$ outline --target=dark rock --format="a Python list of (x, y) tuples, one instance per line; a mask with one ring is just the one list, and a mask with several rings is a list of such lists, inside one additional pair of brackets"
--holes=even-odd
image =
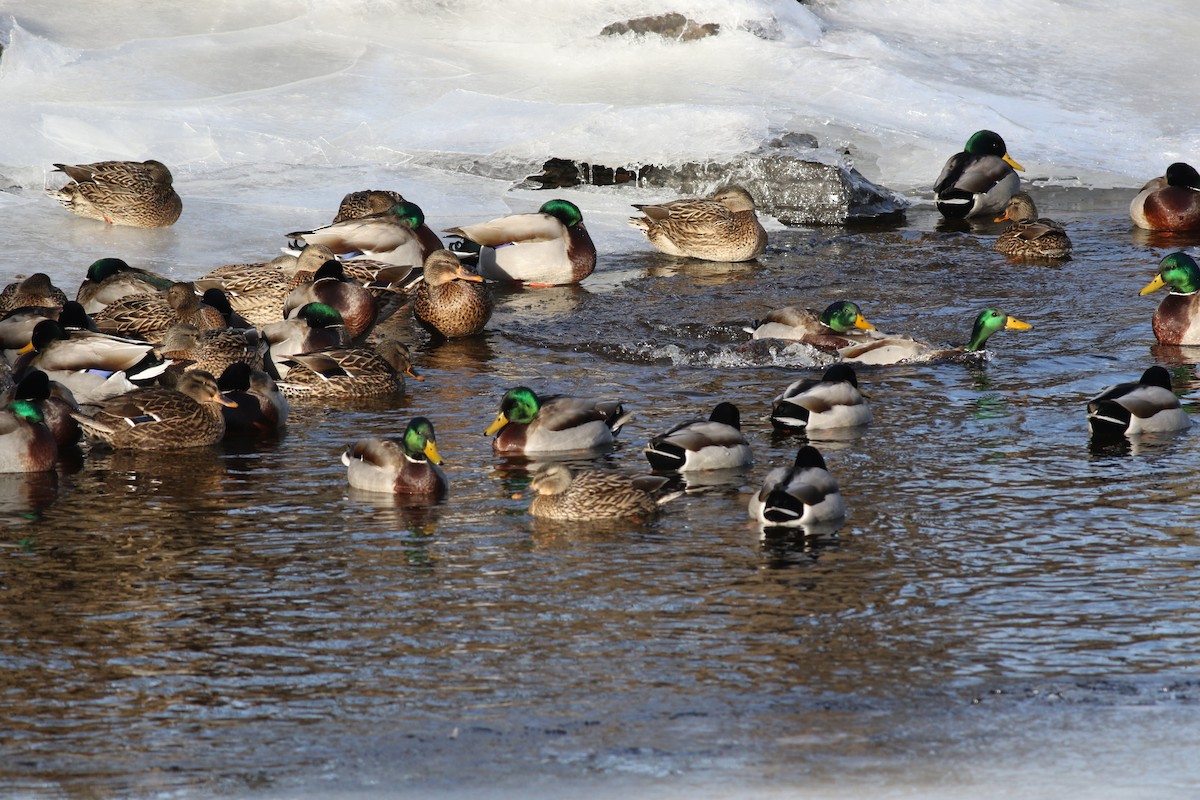
[(719, 23), (702, 24), (675, 12), (664, 14), (637, 18), (610, 24), (601, 30), (600, 35), (611, 36), (632, 33), (640, 35), (652, 34), (667, 38), (686, 42), (717, 35), (720, 29)]

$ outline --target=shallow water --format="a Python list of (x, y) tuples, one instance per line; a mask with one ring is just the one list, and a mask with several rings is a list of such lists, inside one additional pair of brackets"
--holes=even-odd
[[(563, 796), (1186, 797), (1200, 788), (1193, 752), (1200, 730), (1196, 644), (1200, 639), (1200, 506), (1193, 495), (1200, 454), (1194, 433), (1124, 446), (1090, 447), (1082, 408), (1088, 396), (1157, 362), (1168, 364), (1181, 392), (1200, 387), (1194, 351), (1154, 347), (1149, 321), (1156, 298), (1137, 297), (1163, 253), (1192, 241), (1131, 233), (1125, 192), (1040, 191), (1039, 208), (1069, 226), (1076, 260), (1056, 266), (1010, 264), (989, 249), (1000, 226), (941, 231), (935, 213), (919, 206), (900, 224), (773, 231), (770, 251), (755, 265), (712, 265), (657, 256), (641, 245), (603, 255), (600, 270), (581, 287), (504, 293), (486, 336), (435, 347), (402, 324), (424, 376), (399, 403), (339, 410), (299, 405), (278, 443), (169, 455), (88, 454), (47, 481), (5, 477), (0, 666), (0, 786), (19, 797)], [(789, 462), (802, 439), (774, 434), (766, 417), (772, 396), (801, 374), (813, 374), (803, 353), (745, 349), (741, 327), (773, 307), (797, 302), (820, 308), (838, 298), (856, 299), (877, 326), (954, 344), (965, 339), (976, 310), (994, 304), (1035, 327), (996, 335), (984, 366), (937, 364), (859, 370), (876, 421), (858, 435), (815, 442), (842, 485), (849, 516), (835, 532), (766, 538), (746, 519), (746, 500), (770, 467)], [(528, 466), (493, 458), (484, 430), (504, 389), (521, 382), (543, 390), (620, 396), (635, 414), (615, 450), (593, 461), (608, 468), (643, 472), (645, 439), (726, 399), (738, 404), (757, 462), (746, 474), (688, 491), (651, 524), (592, 527), (536, 522), (524, 513)], [(220, 261), (261, 252), (261, 241), (235, 228), (198, 257), (196, 229), (141, 234), (60, 218), (58, 209), (19, 203), (15, 229), (58, 224), (65, 234), (43, 249), (10, 241), (15, 275), (38, 263), (72, 292), (97, 248), (133, 245), (175, 274), (190, 278)], [(413, 509), (348, 489), (338, 455), (357, 436), (394, 435), (417, 413), (433, 419), (452, 488), (443, 505)], [(288, 231), (292, 210), (274, 209), (266, 224)]]

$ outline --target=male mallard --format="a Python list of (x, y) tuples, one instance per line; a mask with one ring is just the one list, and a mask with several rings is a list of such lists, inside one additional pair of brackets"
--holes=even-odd
[(104, 307), (92, 317), (101, 332), (117, 335), (137, 337), (149, 341), (160, 341), (165, 331), (173, 325), (184, 323), (194, 325), (202, 330), (219, 330), (226, 327), (225, 317), (218, 310), (202, 303), (191, 282), (176, 282), (164, 293), (128, 296)]
[(146, 270), (132, 267), (120, 258), (103, 258), (94, 262), (89, 266), (86, 278), (78, 288), (76, 299), (89, 314), (94, 314), (106, 306), (130, 295), (152, 294), (168, 290), (174, 282), (165, 276)]
[(597, 257), (595, 247), (584, 224), (581, 211), (573, 202), (555, 198), (543, 204), (537, 213), (505, 216), (482, 223), (451, 228), (447, 232), (479, 246), (478, 273), (488, 280), (524, 283), (529, 286), (546, 286), (578, 283), (594, 271)]
[(840, 348), (870, 340), (871, 336), (864, 332), (874, 332), (876, 327), (866, 320), (857, 304), (843, 299), (829, 305), (819, 314), (814, 310), (792, 305), (773, 310), (761, 320), (756, 320), (752, 328), (748, 328), (754, 339), (775, 338), (799, 341), (827, 352), (833, 352)]
[(202, 371), (184, 373), (175, 389), (159, 386), (137, 389), (102, 402), (94, 415), (73, 414), (88, 439), (119, 449), (170, 450), (211, 445), (220, 442), (225, 432), (225, 423), (220, 409), (233, 403), (223, 396), (214, 377)]
[(71, 181), (60, 189), (51, 191), (50, 195), (66, 208), (80, 216), (113, 224), (147, 228), (168, 227), (179, 218), (182, 208), (181, 199), (172, 187), (172, 176), (168, 168), (159, 161), (149, 160), (144, 162), (126, 161), (108, 161), (77, 165), (55, 164), (56, 170), (67, 174)]
[(490, 319), (494, 309), (494, 302), (490, 290), (479, 275), (471, 272), (448, 250), (440, 250), (431, 254), (424, 264), (424, 279), (417, 287), (413, 310), (414, 316), (424, 327), (446, 338), (459, 338), (480, 333)]
[(42, 414), (34, 403), (26, 400), (14, 400), (0, 411), (0, 473), (16, 473), (45, 472), (53, 469), (58, 455), (58, 446), (49, 428), (44, 424)]
[(43, 422), (49, 430), (58, 446), (66, 446), (76, 444), (81, 437), (81, 430), (71, 414), (80, 410), (73, 394), (62, 384), (50, 380), (46, 373), (40, 370), (33, 370), (26, 373), (22, 380), (5, 395), (2, 405), (6, 407), (15, 401), (23, 401), (32, 404), (40, 414)]
[(320, 303), (336, 308), (341, 315), (348, 334), (353, 342), (362, 342), (369, 335), (377, 320), (378, 310), (375, 296), (356, 280), (347, 277), (340, 261), (331, 260), (324, 263), (310, 280), (299, 285), (290, 292), (283, 305), (283, 313), (285, 317), (295, 316), (300, 308), (310, 303)]
[(1011, 196), (1020, 190), (1020, 178), (1013, 169), (1023, 171), (1022, 167), (1008, 155), (1005, 143), (999, 135), (991, 131), (981, 130), (972, 135), (965, 145), (964, 151), (953, 155), (946, 163), (934, 186), (934, 199), (940, 213), (947, 218), (955, 219), (988, 214), (998, 214), (1004, 209)]
[(30, 275), (21, 281), (8, 284), (0, 293), (0, 315), (19, 308), (32, 307), (60, 307), (68, 301), (64, 292), (53, 285), (47, 274), (39, 272)]
[(529, 507), (529, 512), (532, 516), (565, 521), (582, 521), (623, 517), (647, 518), (655, 514), (659, 506), (678, 495), (663, 495), (662, 491), (669, 482), (669, 478), (649, 475), (632, 477), (609, 471), (589, 470), (574, 473), (564, 464), (548, 464), (539, 467), (529, 486), (536, 494)]
[(219, 376), (233, 363), (242, 363), (252, 367), (261, 367), (268, 345), (256, 329), (226, 329), (205, 331), (187, 323), (181, 323), (172, 326), (165, 331), (156, 350), (163, 358), (171, 360), (179, 369), (199, 369)]
[(752, 463), (750, 447), (740, 429), (740, 415), (736, 406), (728, 402), (721, 402), (716, 406), (707, 420), (696, 420), (679, 424), (665, 433), (651, 439), (643, 450), (653, 470), (667, 471), (716, 470), (742, 467)]
[(426, 255), (416, 231), (424, 224), (424, 214), (418, 206), (408, 201), (397, 203), (382, 213), (337, 222), (309, 231), (300, 231), (287, 234), (288, 239), (298, 239), (310, 244), (323, 244), (339, 255), (350, 257), (359, 255), (394, 265), (417, 265), (422, 263)]
[(613, 444), (615, 436), (628, 418), (620, 401), (555, 395), (540, 397), (530, 388), (521, 386), (506, 391), (496, 418), (484, 435), (494, 435), (493, 450), (500, 455), (511, 455), (592, 450)]
[(44, 320), (35, 325), (29, 344), (24, 347), (14, 365), (14, 372), (20, 379), (32, 369), (39, 369), (47, 373), (50, 378), (66, 386), (81, 404), (93, 403), (136, 388), (132, 380), (151, 380), (169, 366), (154, 354), (152, 344), (88, 331), (68, 331), (56, 320)]
[(858, 387), (857, 377), (852, 367), (843, 362), (829, 367), (820, 379), (802, 379), (791, 384), (779, 395), (774, 398), (770, 419), (776, 428), (798, 428), (811, 431), (860, 426), (871, 422), (872, 415)]
[(1161, 433), (1187, 429), (1192, 423), (1173, 390), (1170, 375), (1166, 369), (1155, 364), (1146, 370), (1139, 381), (1122, 383), (1110, 386), (1088, 401), (1087, 416), (1090, 433), (1094, 435), (1134, 435), (1144, 433)]
[(1148, 181), (1130, 203), (1130, 217), (1138, 228), (1156, 231), (1189, 231), (1200, 230), (1200, 172), (1186, 163), (1176, 162), (1167, 167), (1165, 175)]
[(342, 454), (341, 461), (347, 468), (348, 484), (356, 489), (393, 494), (444, 496), (448, 487), (446, 475), (439, 466), (443, 462), (437, 450), (433, 425), (427, 418), (417, 417), (410, 421), (401, 439), (362, 438)]
[(865, 343), (848, 346), (839, 350), (841, 361), (875, 365), (936, 361), (967, 361), (979, 358), (989, 337), (1001, 329), (1029, 330), (1032, 326), (995, 309), (984, 309), (976, 318), (970, 339), (966, 345), (959, 347), (938, 347), (907, 336), (882, 336)]
[(237, 405), (221, 407), (226, 426), (225, 439), (276, 433), (285, 427), (290, 409), (287, 399), (280, 393), (273, 379), (261, 370), (252, 368), (244, 363), (238, 362), (227, 366), (218, 379), (218, 386), (225, 397)]
[(1027, 193), (1017, 192), (1008, 202), (1004, 214), (996, 218), (995, 222), (1012, 221), (1012, 225), (998, 237), (994, 245), (995, 250), (1006, 255), (1026, 258), (1061, 259), (1070, 258), (1072, 243), (1063, 228), (1051, 219), (1038, 218), (1035, 203)]
[(294, 317), (265, 325), (261, 330), (269, 345), (269, 362), (276, 362), (295, 354), (314, 352), (331, 348), (346, 347), (350, 345), (350, 339), (339, 313), (336, 309), (321, 303), (311, 303), (300, 308)]
[[(389, 190), (363, 190), (348, 193), (343, 197), (333, 221), (335, 223), (366, 217), (386, 212), (397, 204), (407, 202), (400, 193)], [(444, 247), (436, 234), (424, 222), (414, 230), (420, 242), (425, 258), (430, 253)]]
[(1165, 286), (1169, 287), (1169, 292), (1156, 308), (1152, 320), (1152, 328), (1158, 342), (1165, 345), (1200, 345), (1200, 268), (1192, 257), (1182, 252), (1168, 254), (1160, 263), (1158, 274), (1140, 291), (1140, 295), (1147, 295)]
[(755, 203), (748, 191), (737, 185), (727, 185), (716, 190), (709, 198), (676, 200), (668, 203), (633, 205), (646, 216), (630, 218), (629, 223), (642, 231), (653, 246), (665, 254), (721, 262), (741, 262), (753, 260), (764, 252), (767, 244), (767, 235), (755, 213)]
[(286, 396), (295, 398), (352, 399), (387, 397), (403, 393), (406, 384), (405, 375), (417, 376), (412, 372), (410, 352), (405, 345), (393, 339), (386, 339), (375, 348), (362, 347), (329, 349), (295, 355), (276, 361), (275, 366), (280, 375), (279, 389)]
[(759, 492), (752, 496), (748, 505), (749, 515), (765, 526), (798, 526), (814, 523), (835, 521), (843, 517), (845, 512), (837, 481), (828, 470), (820, 452), (810, 445), (803, 445), (799, 450), (792, 466), (776, 468), (767, 475)]

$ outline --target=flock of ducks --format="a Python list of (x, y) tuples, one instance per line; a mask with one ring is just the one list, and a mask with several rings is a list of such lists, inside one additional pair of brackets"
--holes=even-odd
[[(210, 445), (226, 437), (274, 435), (286, 424), (290, 400), (338, 401), (400, 395), (413, 371), (407, 348), (381, 326), (404, 307), (435, 338), (467, 337), (481, 333), (495, 308), (488, 282), (509, 282), (531, 287), (578, 283), (596, 268), (596, 252), (577, 205), (554, 198), (536, 211), (448, 229), (450, 248), (426, 225), (421, 208), (394, 191), (372, 190), (347, 194), (329, 225), (285, 234), (292, 244), (270, 262), (220, 266), (193, 281), (175, 281), (110, 257), (93, 263), (72, 301), (39, 272), (0, 292), (0, 343), (8, 357), (0, 425), (0, 472), (53, 470), (58, 448), (85, 439), (97, 446), (161, 450)], [(859, 389), (854, 365), (976, 360), (994, 332), (1031, 327), (998, 309), (983, 309), (963, 346), (945, 347), (876, 330), (855, 303), (843, 299), (820, 311), (794, 306), (776, 309), (747, 329), (752, 337), (805, 342), (834, 361), (821, 378), (798, 379), (773, 399), (770, 421), (779, 428), (813, 431), (867, 425), (872, 415)], [(550, 463), (535, 470), (530, 514), (564, 520), (649, 516), (679, 493), (672, 475), (744, 468), (752, 459), (737, 407), (723, 401), (706, 418), (683, 422), (648, 440), (643, 452), (654, 474), (635, 477)], [(994, 247), (1011, 258), (1069, 259), (1072, 245), (1061, 225), (1039, 216), (1000, 135), (980, 130), (946, 164), (934, 187), (936, 207), (948, 218), (991, 215), (1011, 223)], [(506, 391), (488, 433), (496, 455), (538, 457), (597, 452), (612, 445), (628, 416), (619, 399), (541, 395), (523, 385)], [(629, 220), (655, 248), (672, 256), (734, 262), (754, 260), (768, 244), (749, 191), (726, 185), (709, 197), (634, 207), (641, 213)], [(158, 161), (56, 165), (71, 181), (51, 195), (79, 216), (130, 226), (161, 227), (177, 221), (182, 208), (168, 169)], [(351, 487), (437, 501), (449, 488), (431, 420), (416, 416), (399, 438), (362, 438), (341, 455)], [(802, 526), (841, 519), (845, 511), (838, 484), (815, 447), (803, 445), (792, 464), (770, 471), (747, 511), (764, 526)], [(1112, 386), (1088, 402), (1088, 421), (1094, 434), (1132, 435), (1182, 429), (1190, 424), (1163, 368), (1154, 366), (1137, 382)], [(1172, 253), (1142, 293), (1169, 288), (1153, 319), (1154, 334), (1163, 344), (1200, 344), (1200, 267), (1185, 253)], [(1140, 191), (1129, 209), (1135, 224), (1155, 230), (1200, 230), (1200, 174), (1176, 163)]]

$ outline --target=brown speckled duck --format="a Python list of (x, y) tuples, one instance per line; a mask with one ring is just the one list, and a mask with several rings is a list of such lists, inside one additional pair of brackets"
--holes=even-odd
[(1065, 259), (1070, 257), (1072, 245), (1063, 228), (1052, 219), (1038, 218), (1036, 206), (1033, 200), (1027, 193), (1017, 192), (1008, 202), (1004, 214), (994, 220), (998, 222), (1011, 220), (1012, 225), (997, 238), (993, 249), (1003, 254), (1020, 258), (1049, 259)]
[(414, 304), (414, 316), (427, 330), (446, 338), (456, 338), (470, 336), (480, 333), (490, 319), (494, 309), (494, 300), (482, 277), (469, 271), (449, 250), (439, 250), (429, 256), (424, 265), (424, 281), (417, 287)]
[(405, 375), (417, 376), (412, 370), (410, 353), (405, 345), (393, 339), (385, 339), (375, 348), (359, 347), (330, 349), (294, 355), (274, 363), (281, 377), (277, 386), (286, 397), (321, 399), (356, 399), (394, 396), (403, 392), (406, 384)]
[(89, 440), (106, 444), (116, 449), (171, 450), (217, 444), (223, 437), (226, 430), (221, 408), (233, 403), (222, 395), (216, 380), (211, 374), (200, 371), (184, 373), (175, 389), (158, 386), (134, 390), (100, 403), (94, 415), (89, 416), (79, 413), (74, 415)]
[(128, 296), (101, 309), (93, 318), (100, 332), (135, 337), (157, 343), (172, 325), (183, 323), (194, 325), (201, 330), (218, 330), (226, 327), (226, 321), (220, 311), (202, 303), (191, 282), (176, 282), (164, 293)]
[(581, 521), (612, 518), (646, 519), (653, 516), (662, 504), (676, 496), (662, 494), (670, 479), (660, 476), (630, 476), (608, 471), (587, 470), (574, 473), (564, 464), (557, 463), (544, 465), (537, 470), (529, 486), (536, 494), (529, 507), (529, 513), (533, 516), (562, 521)]
[(1130, 217), (1138, 228), (1156, 231), (1191, 231), (1200, 230), (1200, 175), (1194, 167), (1182, 162), (1175, 162), (1167, 168), (1165, 175), (1148, 181), (1130, 203)]
[(652, 245), (665, 254), (722, 262), (741, 262), (755, 259), (764, 252), (767, 244), (767, 235), (756, 215), (754, 201), (750, 193), (740, 186), (731, 185), (718, 188), (711, 197), (703, 199), (684, 199), (661, 204), (634, 205), (646, 216), (630, 218), (630, 224), (642, 230)]
[(142, 161), (107, 161), (76, 165), (55, 164), (56, 170), (64, 173), (72, 180), (63, 187), (50, 193), (59, 203), (77, 215), (111, 224), (147, 228), (168, 227), (178, 220), (182, 210), (181, 199), (174, 189), (171, 171), (158, 160)]
[(48, 275), (38, 272), (30, 275), (21, 281), (8, 284), (0, 293), (0, 315), (19, 308), (34, 307), (61, 307), (68, 301), (64, 291), (54, 286)]

